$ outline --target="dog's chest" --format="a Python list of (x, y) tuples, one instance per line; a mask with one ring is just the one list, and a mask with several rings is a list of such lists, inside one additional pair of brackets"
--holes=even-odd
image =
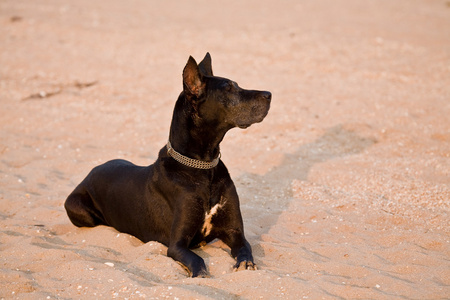
[(214, 216), (217, 215), (218, 211), (222, 208), (223, 204), (224, 203), (219, 202), (212, 207), (209, 212), (206, 212), (205, 215), (204, 223), (202, 227), (202, 233), (205, 237), (209, 235), (213, 227), (213, 225), (211, 222)]

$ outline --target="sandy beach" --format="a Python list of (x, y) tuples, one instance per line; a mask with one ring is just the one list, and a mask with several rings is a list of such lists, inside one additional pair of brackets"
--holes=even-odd
[[(448, 299), (450, 292), (450, 2), (445, 0), (375, 0), (235, 1), (172, 1), (2, 0), (0, 8), (0, 299)], [(252, 247), (258, 270), (233, 272), (229, 247), (217, 240), (194, 251), (204, 259), (212, 278), (190, 278), (182, 267), (166, 255), (167, 247), (157, 242), (142, 243), (137, 239), (108, 227), (78, 228), (70, 223), (63, 206), (66, 197), (94, 166), (119, 157), (143, 166), (151, 164), (167, 141), (174, 103), (182, 89), (182, 71), (190, 55), (200, 61), (210, 51), (215, 75), (234, 79), (242, 88), (272, 91), (272, 108), (264, 121), (245, 130), (232, 129), (221, 144), (222, 159), (229, 170), (239, 192), (247, 239)]]

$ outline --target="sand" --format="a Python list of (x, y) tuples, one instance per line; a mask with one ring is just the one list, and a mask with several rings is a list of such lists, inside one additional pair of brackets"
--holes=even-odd
[[(0, 299), (133, 299), (137, 298), (202, 299), (442, 299), (450, 297), (450, 7), (449, 1), (398, 0), (244, 1), (194, 1), (44, 0), (38, 1), (1, 0), (0, 10)], [(173, 106), (181, 88), (181, 72), (190, 54), (200, 61), (208, 50), (212, 54), (214, 74), (234, 79), (244, 88), (266, 90), (273, 92), (272, 109), (264, 121), (245, 130), (231, 129), (222, 143), (222, 160), (226, 163), (240, 195), (246, 235), (252, 247), (259, 270), (233, 272), (229, 249), (219, 240), (194, 251), (205, 259), (212, 278), (188, 278), (184, 269), (166, 255), (166, 247), (156, 242), (145, 243), (108, 227), (77, 228), (70, 223), (63, 208), (64, 199), (94, 166), (114, 158), (124, 158), (140, 165), (150, 165), (167, 139)]]

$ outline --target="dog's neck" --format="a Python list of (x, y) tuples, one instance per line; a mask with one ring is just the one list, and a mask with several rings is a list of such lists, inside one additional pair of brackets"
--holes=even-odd
[[(215, 131), (210, 124), (204, 124), (198, 117), (194, 109), (182, 93), (179, 98), (175, 106), (170, 130), (169, 141), (174, 149), (182, 155), (201, 161), (210, 162), (218, 158), (220, 154), (220, 149), (219, 145), (228, 130), (227, 128), (217, 128)], [(178, 127), (178, 131), (174, 129)]]

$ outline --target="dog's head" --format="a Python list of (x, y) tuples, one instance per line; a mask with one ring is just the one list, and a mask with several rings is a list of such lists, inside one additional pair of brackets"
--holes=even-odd
[(194, 58), (190, 57), (183, 71), (183, 91), (186, 98), (194, 108), (195, 117), (203, 124), (208, 125), (220, 124), (228, 129), (235, 127), (246, 128), (252, 124), (262, 121), (269, 111), (271, 99), (271, 93), (266, 91), (246, 90), (239, 87), (237, 83), (229, 79), (215, 76), (213, 74), (211, 62), (211, 57), (208, 52), (205, 57), (198, 66)]

